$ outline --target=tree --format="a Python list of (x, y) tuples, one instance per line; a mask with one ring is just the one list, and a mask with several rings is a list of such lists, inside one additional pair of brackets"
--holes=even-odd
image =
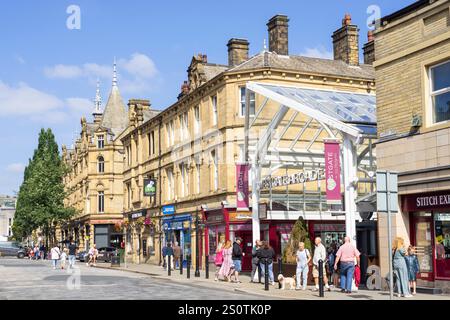
[(14, 233), (19, 237), (25, 237), (31, 235), (32, 231), (41, 228), (48, 241), (56, 241), (55, 228), (57, 224), (70, 219), (75, 213), (74, 208), (65, 208), (63, 203), (65, 196), (63, 181), (63, 177), (65, 170), (59, 154), (58, 147), (51, 129), (46, 130), (42, 129), (39, 135), (38, 147), (34, 152), (33, 157), (30, 161), (24, 172), (24, 180), (20, 188), (18, 197), (16, 213), (13, 228)]
[(299, 242), (304, 242), (307, 249), (311, 251), (311, 241), (309, 237), (309, 233), (307, 229), (306, 223), (302, 217), (299, 217), (294, 225), (289, 238), (288, 243), (283, 252), (283, 263), (296, 263), (296, 254), (298, 247)]

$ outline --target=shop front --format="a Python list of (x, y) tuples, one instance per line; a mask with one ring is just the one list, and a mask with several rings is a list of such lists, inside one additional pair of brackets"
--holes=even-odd
[(440, 192), (416, 194), (401, 196), (402, 211), (408, 214), (410, 221), (410, 240), (412, 245), (416, 247), (420, 268), (419, 278), (425, 282), (433, 282), (440, 287), (450, 287), (450, 190)]
[(183, 264), (185, 265), (188, 256), (191, 256), (192, 252), (191, 243), (191, 228), (192, 218), (191, 214), (182, 214), (178, 215), (170, 214), (162, 217), (162, 227), (164, 238), (163, 246), (170, 242), (173, 244), (176, 242), (178, 243), (182, 250), (183, 258)]
[(118, 228), (117, 225), (118, 220), (92, 220), (91, 224), (94, 228), (94, 242), (97, 248), (108, 247), (112, 247), (119, 248), (123, 240), (123, 234), (121, 228)]

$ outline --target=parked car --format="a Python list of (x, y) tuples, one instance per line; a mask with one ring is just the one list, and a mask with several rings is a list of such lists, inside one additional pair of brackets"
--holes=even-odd
[(25, 257), (27, 252), (26, 249), (17, 242), (9, 241), (5, 242), (0, 242), (0, 255), (3, 256), (7, 256), (14, 257), (23, 258)]
[(84, 262), (88, 260), (88, 252), (86, 251), (79, 251), (76, 255), (76, 259), (80, 261), (80, 262)]
[(118, 255), (118, 252), (116, 248), (112, 247), (102, 247), (98, 249), (98, 252), (97, 261), (111, 262), (111, 258)]

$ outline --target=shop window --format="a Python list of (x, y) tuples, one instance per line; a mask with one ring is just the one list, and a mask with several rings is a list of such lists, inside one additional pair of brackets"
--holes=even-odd
[(435, 239), (436, 271), (436, 276), (439, 278), (450, 278), (450, 213), (439, 213), (435, 215)]
[(446, 121), (450, 121), (450, 61), (448, 61), (431, 67), (430, 70), (431, 98), (433, 117), (433, 123), (437, 123)]

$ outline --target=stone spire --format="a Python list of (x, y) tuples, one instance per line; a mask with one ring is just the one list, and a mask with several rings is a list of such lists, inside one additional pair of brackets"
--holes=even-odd
[(92, 114), (94, 118), (94, 123), (99, 123), (101, 120), (103, 113), (102, 108), (101, 110), (102, 104), (102, 100), (100, 92), (100, 82), (101, 81), (97, 80), (97, 86), (95, 100), (94, 99), (95, 108), (93, 114)]
[(104, 110), (103, 115), (101, 122), (101, 126), (110, 129), (115, 136), (116, 137), (127, 127), (128, 123), (128, 115), (126, 110), (125, 105), (119, 91), (117, 77), (117, 70), (116, 59), (114, 59), (113, 77), (112, 88), (111, 92)]

